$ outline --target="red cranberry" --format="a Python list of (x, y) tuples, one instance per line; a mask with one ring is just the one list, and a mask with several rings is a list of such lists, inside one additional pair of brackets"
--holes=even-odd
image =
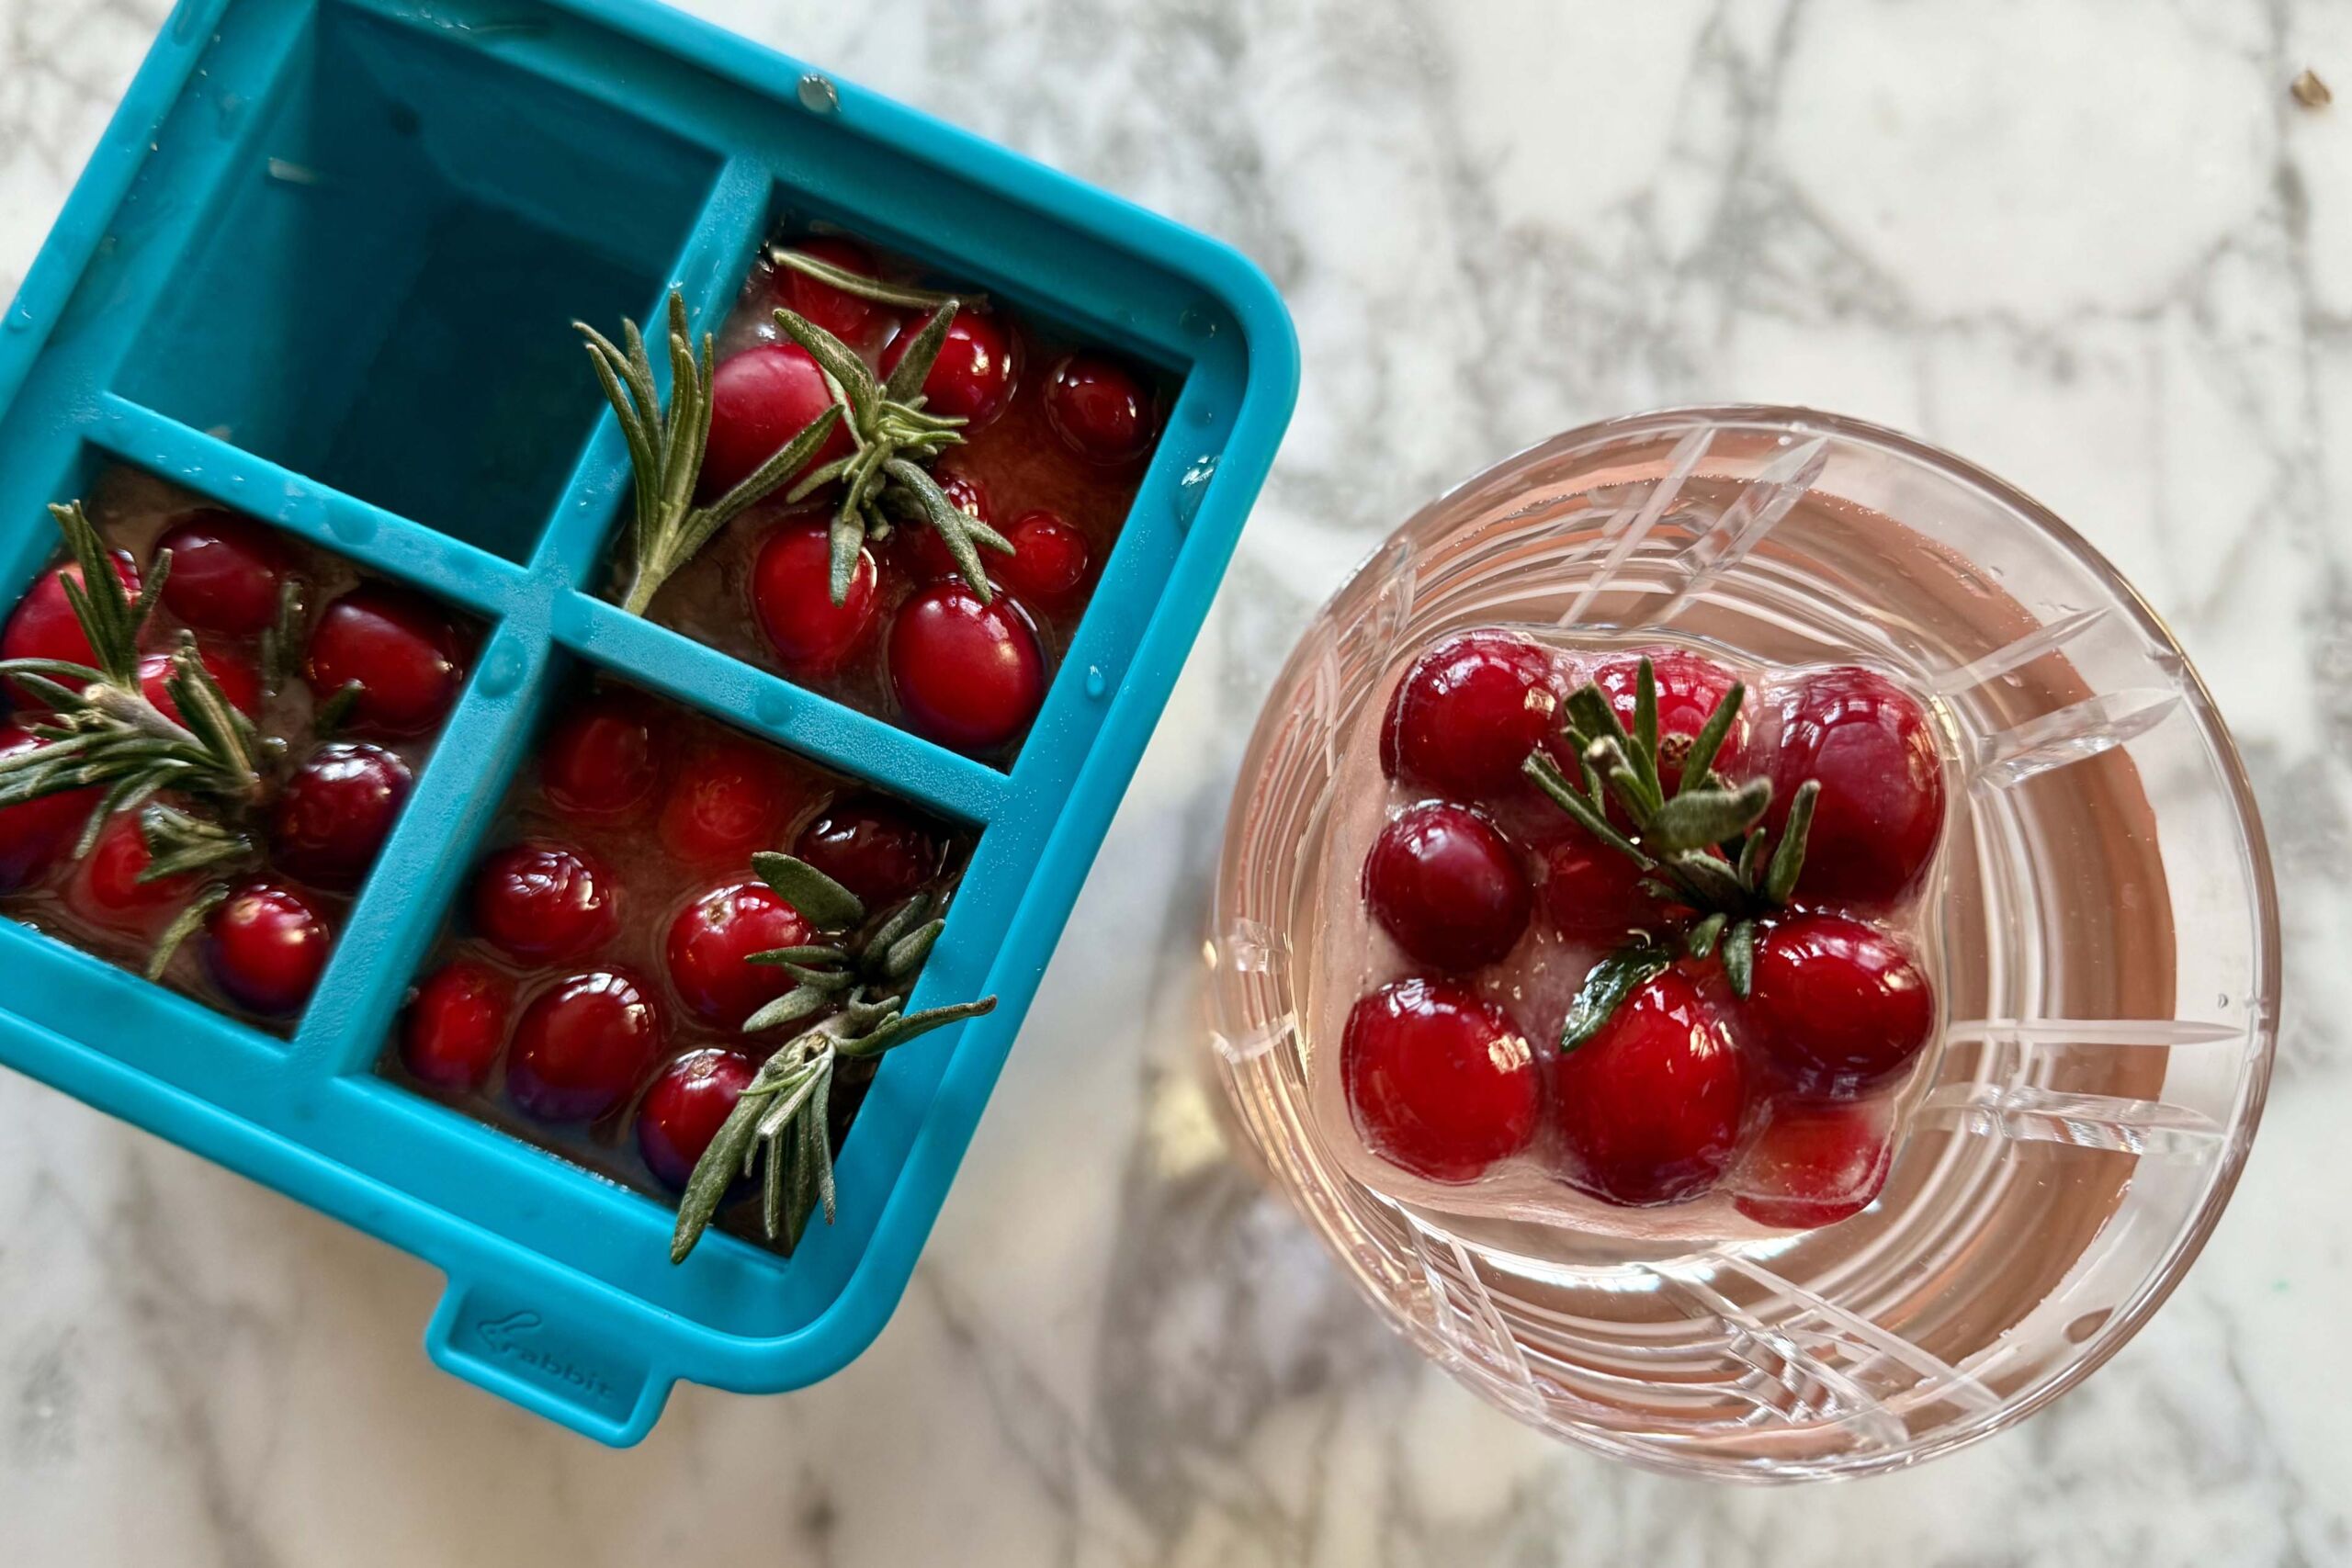
[[(859, 345), (887, 310), (879, 304), (789, 267), (779, 268), (776, 290), (784, 305), (850, 345)], [(863, 247), (843, 239), (818, 235), (797, 243), (792, 248), (843, 271), (871, 279), (877, 273), (872, 257)]]
[(255, 635), (271, 626), (278, 616), (283, 583), (294, 570), (294, 558), (280, 536), (267, 526), (229, 511), (207, 508), (186, 515), (157, 540), (156, 553), (170, 555), (170, 566), (161, 595), (165, 606), (191, 628), (234, 637)]
[(659, 840), (671, 855), (692, 865), (744, 864), (753, 852), (775, 848), (784, 825), (801, 802), (798, 776), (775, 752), (745, 741), (725, 739), (702, 746), (685, 759), (663, 805), (658, 826)]
[(472, 923), (484, 939), (514, 960), (527, 964), (558, 964), (582, 957), (610, 939), (618, 926), (618, 889), (607, 871), (575, 849), (547, 841), (525, 841), (492, 852), (477, 872), (471, 892)]
[[(79, 566), (69, 562), (48, 570), (38, 577), (10, 615), (0, 633), (0, 658), (51, 660), (93, 667), (96, 656), (67, 598), (62, 581), (69, 576), (78, 585), (83, 580)], [(126, 591), (135, 597), (140, 581), (129, 556), (118, 553), (111, 557), (117, 575)], [(19, 688), (15, 692), (20, 705), (36, 706), (28, 694)]]
[(585, 1122), (600, 1117), (626, 1101), (661, 1049), (662, 1024), (650, 997), (634, 977), (617, 971), (599, 970), (568, 976), (530, 1002), (521, 1016), (509, 1056), (505, 1086), (508, 1098), (524, 1113), (545, 1122)]
[(1410, 807), (1384, 827), (1364, 863), (1362, 893), (1374, 919), (1413, 960), (1443, 969), (1466, 970), (1499, 961), (1516, 945), (1528, 922), (1532, 897), (1514, 848), (1491, 822), (1469, 807), (1433, 801)]
[(94, 925), (131, 935), (156, 936), (195, 892), (199, 879), (194, 872), (141, 881), (153, 860), (134, 811), (124, 811), (109, 818), (65, 892), (68, 906)]
[(831, 592), (831, 549), (828, 527), (822, 523), (785, 524), (769, 535), (758, 552), (749, 585), (753, 614), (786, 672), (800, 680), (833, 675), (864, 648), (879, 616), (878, 570), (871, 550), (861, 547), (843, 601), (834, 604)]
[(1086, 536), (1057, 514), (1043, 510), (1030, 512), (1014, 522), (1006, 536), (1015, 547), (1012, 556), (992, 556), (984, 562), (992, 578), (1019, 596), (1023, 603), (1050, 612), (1068, 609), (1082, 596), (1092, 571), (1091, 549)]
[[(198, 660), (213, 679), (231, 706), (249, 718), (258, 719), (263, 698), (261, 674), (252, 662), (236, 654), (208, 648), (199, 648)], [(164, 716), (178, 723), (186, 721), (166, 683), (174, 666), (173, 655), (159, 652), (143, 656), (139, 661), (138, 671), (142, 694)]]
[(1046, 665), (1034, 631), (1022, 613), (1001, 594), (985, 604), (961, 581), (945, 581), (923, 589), (902, 604), (889, 632), (888, 656), (891, 682), (909, 726), (926, 738), (963, 751), (993, 750), (1018, 737), (1035, 716), (1044, 696)]
[[(727, 493), (834, 404), (833, 394), (815, 359), (795, 343), (755, 345), (730, 356), (718, 366), (712, 378), (710, 423), (697, 492), (705, 501)], [(800, 472), (805, 473), (850, 454), (854, 446), (845, 423), (840, 423)]]
[(1132, 461), (1149, 448), (1155, 433), (1151, 391), (1139, 376), (1119, 362), (1099, 355), (1082, 354), (1069, 356), (1057, 366), (1045, 390), (1044, 401), (1048, 422), (1066, 445), (1081, 457), (1100, 464)]
[(1684, 975), (1671, 969), (1642, 985), (1589, 1040), (1553, 1059), (1553, 1122), (1566, 1159), (1564, 1176), (1573, 1185), (1614, 1204), (1649, 1205), (1690, 1198), (1707, 1190), (1723, 1175), (1736, 1149), (1747, 1098), (1740, 1058), (1716, 1010)]
[(372, 583), (356, 589), (326, 607), (310, 638), (306, 675), (314, 694), (323, 703), (355, 682), (358, 689), (347, 716), (351, 728), (393, 737), (423, 734), (438, 725), (455, 703), (464, 677), (465, 645), (458, 627), (440, 608), (419, 595)]
[[(97, 786), (47, 795), (0, 809), (0, 893), (17, 891), (40, 880), (73, 846), (103, 793)], [(48, 742), (18, 726), (0, 722), (0, 758), (39, 748)]]
[(236, 890), (207, 918), (203, 959), (213, 982), (232, 1001), (254, 1012), (271, 1017), (291, 1016), (307, 1002), (326, 964), (333, 940), (325, 917), (299, 890), (272, 881), (254, 881)]
[(1588, 942), (1611, 941), (1635, 930), (1656, 927), (1664, 912), (1658, 901), (1639, 885), (1649, 874), (1627, 855), (1604, 844), (1579, 827), (1561, 836), (1542, 852), (1543, 880), (1538, 889), (1543, 909), (1555, 929), (1566, 937)]
[(1768, 821), (1777, 835), (1796, 791), (1808, 778), (1820, 784), (1798, 886), (1799, 893), (1824, 900), (1882, 904), (1898, 899), (1913, 890), (1937, 848), (1945, 813), (1942, 767), (1927, 716), (1908, 694), (1882, 676), (1857, 668), (1840, 668), (1808, 676), (1782, 704), (1781, 743), (1772, 765), (1773, 800)]
[(930, 824), (888, 800), (865, 795), (834, 803), (801, 829), (792, 853), (855, 894), (869, 910), (879, 910), (922, 890), (941, 869), (944, 848), (941, 835)]
[(1450, 982), (1410, 978), (1385, 986), (1357, 1001), (1343, 1030), (1340, 1064), (1343, 1084), (1356, 1126), (1370, 1148), (1390, 1163), (1433, 1181), (1465, 1182), (1528, 1145), (1537, 1124), (1541, 1086), (1531, 1045), (1503, 1009)]
[(1810, 1229), (1830, 1224), (1863, 1211), (1878, 1195), (1888, 1175), (1890, 1150), (1884, 1106), (1869, 1101), (1830, 1102), (1789, 1100), (1776, 1103), (1745, 1161), (1734, 1203), (1738, 1212), (1760, 1224), (1787, 1229)]
[(334, 742), (320, 747), (288, 779), (273, 809), (270, 833), (272, 852), (279, 867), (311, 885), (340, 891), (355, 887), (366, 876), (411, 789), (413, 775), (407, 763), (395, 753), (366, 742)]
[(715, 1048), (691, 1052), (675, 1059), (649, 1089), (639, 1110), (635, 1130), (640, 1152), (655, 1178), (674, 1190), (684, 1190), (695, 1168), (757, 1073), (752, 1059), (739, 1052)]
[(401, 1053), (404, 1065), (418, 1078), (450, 1091), (478, 1089), (486, 1079), (507, 1037), (514, 999), (514, 986), (502, 973), (478, 961), (458, 957), (424, 980), (409, 1008), (402, 1033)]
[(1774, 922), (1757, 942), (1747, 1015), (1758, 1043), (1792, 1080), (1821, 1091), (1841, 1093), (1883, 1080), (1901, 1070), (1928, 1043), (1936, 1024), (1936, 999), (1926, 975), (1897, 939), (1877, 927), (1834, 914), (1800, 914)]
[(627, 695), (598, 694), (574, 706), (552, 730), (539, 758), (541, 786), (550, 807), (566, 817), (580, 822), (613, 825), (635, 819), (651, 804), (661, 784), (664, 767), (650, 705)]
[[(991, 319), (962, 308), (950, 324), (940, 351), (921, 389), (926, 412), (967, 420), (972, 429), (986, 425), (1001, 412), (1011, 397), (1017, 371), (1012, 346), (1004, 329)], [(894, 370), (922, 328), (910, 322), (882, 353), (881, 367), (886, 377)]]
[(681, 999), (692, 1012), (722, 1029), (738, 1030), (761, 1006), (789, 990), (795, 982), (785, 969), (749, 963), (752, 954), (808, 944), (815, 934), (809, 924), (788, 902), (763, 883), (746, 880), (714, 888), (679, 910), (669, 930), (665, 951), (671, 980)]
[[(1631, 733), (1635, 720), (1639, 663), (1645, 655), (1652, 663), (1657, 695), (1661, 784), (1669, 795), (1680, 786), (1680, 759), (1737, 680), (1731, 671), (1701, 655), (1677, 649), (1662, 649), (1615, 658), (1600, 666), (1593, 678), (1606, 694), (1622, 725)], [(1749, 725), (1745, 703), (1718, 752), (1714, 767), (1729, 778), (1743, 773)], [(1574, 766), (1567, 767), (1570, 778), (1577, 776)]]
[(1460, 797), (1507, 796), (1522, 789), (1521, 767), (1530, 751), (1554, 731), (1558, 704), (1551, 661), (1538, 644), (1513, 633), (1476, 629), (1452, 637), (1422, 652), (1399, 682), (1385, 718), (1381, 739), (1384, 769), (1392, 779)]

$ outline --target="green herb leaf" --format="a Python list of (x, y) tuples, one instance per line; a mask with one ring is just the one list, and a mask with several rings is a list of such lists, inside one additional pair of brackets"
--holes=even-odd
[(1703, 786), (1715, 760), (1744, 703), (1745, 687), (1735, 682), (1716, 705), (1693, 740), (1683, 761), (1678, 794)]
[(1728, 917), (1721, 912), (1707, 915), (1691, 928), (1685, 938), (1687, 950), (1693, 958), (1705, 960), (1712, 953), (1727, 922)]
[(1762, 818), (1770, 805), (1771, 790), (1769, 779), (1756, 778), (1734, 791), (1702, 790), (1682, 792), (1658, 808), (1645, 829), (1643, 841), (1657, 853), (1693, 851), (1741, 837)]
[(1724, 973), (1735, 995), (1743, 999), (1748, 996), (1752, 986), (1754, 950), (1757, 933), (1755, 921), (1743, 919), (1732, 925), (1724, 936), (1721, 951)]
[(1615, 1012), (1641, 986), (1670, 967), (1671, 955), (1663, 949), (1645, 942), (1610, 953), (1592, 966), (1568, 1010), (1558, 1046), (1563, 1055), (1577, 1048), (1597, 1033)]
[[(957, 297), (905, 285), (892, 284), (835, 265), (804, 251), (782, 245), (771, 247), (767, 254), (774, 264), (808, 276), (842, 292), (896, 309), (913, 310), (931, 310), (954, 300)], [(978, 304), (981, 297), (972, 296), (967, 302)]]
[(1800, 785), (1792, 800), (1789, 815), (1764, 881), (1764, 896), (1772, 905), (1785, 905), (1793, 892), (1802, 870), (1811, 824), (1820, 789), (1817, 781), (1808, 780)]
[(763, 851), (752, 858), (752, 872), (820, 931), (845, 931), (864, 922), (865, 908), (854, 893), (812, 865), (788, 854)]

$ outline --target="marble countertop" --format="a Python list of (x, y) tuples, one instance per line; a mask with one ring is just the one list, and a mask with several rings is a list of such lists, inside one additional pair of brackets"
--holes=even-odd
[[(762, 1401), (683, 1387), (643, 1448), (607, 1452), (438, 1374), (418, 1344), (442, 1281), (426, 1266), (14, 1075), (0, 1074), (0, 1557), (12, 1564), (750, 1563), (1244, 1564), (2352, 1562), (2352, 1391), (2341, 1375), (2352, 1185), (2332, 1163), (2352, 1109), (2352, 109), (2299, 107), (2287, 85), (2307, 64), (2352, 89), (2352, 9), (2314, 0), (697, 0), (692, 8), (1231, 239), (1272, 272), (1295, 310), (1307, 366), (1296, 424), (1178, 694), (1078, 911), (904, 1305), (873, 1350), (829, 1384)], [(1536, 437), (1601, 414), (1699, 399), (1811, 402), (1914, 430), (2016, 480), (2080, 526), (2168, 615), (2234, 725), (2267, 810), (2288, 919), (2288, 1005), (2268, 1119), (2236, 1201), (2179, 1294), (2102, 1373), (2020, 1429), (1918, 1472), (1842, 1487), (1757, 1492), (1659, 1480), (1544, 1442), (1470, 1398), (1381, 1328), (1298, 1224), (1220, 1156), (1192, 1065), (1202, 891), (1249, 714), (1311, 610), (1383, 533), (1436, 490)], [(14, 288), (165, 9), (162, 0), (0, 0), (0, 287)]]

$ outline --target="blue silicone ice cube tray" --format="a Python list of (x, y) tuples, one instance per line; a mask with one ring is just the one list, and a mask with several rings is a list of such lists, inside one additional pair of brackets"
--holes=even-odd
[[(1267, 470), (1296, 392), (1296, 341), (1265, 277), (1229, 249), (948, 127), (653, 5), (613, 0), (190, 0), (155, 44), (0, 330), (0, 602), (12, 602), (57, 544), (43, 503), (74, 497), (111, 464), (139, 467), (472, 611), (490, 629), (468, 684), (291, 1039), (270, 1036), (11, 920), (0, 922), (0, 1059), (431, 1260), (450, 1280), (426, 1341), (439, 1365), (576, 1430), (617, 1445), (645, 1435), (676, 1378), (757, 1393), (799, 1387), (843, 1366), (878, 1332), (904, 1287), (1047, 958)], [(715, 1233), (683, 1268), (667, 1262), (671, 1211), (374, 1074), (392, 1019), (560, 681), (579, 668), (613, 671), (979, 829), (967, 880), (914, 1003), (995, 992), (999, 1010), (890, 1055), (840, 1151), (841, 1213), (788, 1258)], [(1035, 727), (1008, 770), (979, 764), (628, 615), (596, 596), (628, 496), (625, 448), (574, 342), (546, 321), (651, 319), (673, 285), (715, 325), (773, 226), (783, 218), (838, 225), (1181, 378), (1163, 437)]]

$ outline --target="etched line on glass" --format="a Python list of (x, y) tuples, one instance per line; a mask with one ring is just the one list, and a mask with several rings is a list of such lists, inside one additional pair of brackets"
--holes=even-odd
[[(1883, 1404), (1848, 1373), (1819, 1357), (1780, 1326), (1767, 1322), (1704, 1280), (1661, 1268), (1647, 1267), (1669, 1294), (1698, 1314), (1713, 1319), (1724, 1331), (1727, 1350), (1740, 1361), (1788, 1389), (1795, 1402), (1795, 1410), (1781, 1412), (1794, 1422), (1825, 1421), (1842, 1424), (1853, 1431), (1858, 1446), (1876, 1450), (1895, 1450), (1908, 1439), (1904, 1424)], [(1779, 1364), (1780, 1371), (1756, 1355), (1758, 1347)]]
[(1780, 456), (1751, 481), (1702, 535), (1692, 540), (1678, 557), (1675, 565), (1689, 574), (1669, 603), (1652, 619), (1668, 622), (1748, 555), (1818, 482), (1830, 457), (1828, 438), (1820, 437)]
[(1263, 1024), (1254, 1025), (1234, 1036), (1215, 1030), (1210, 1032), (1211, 1043), (1220, 1056), (1231, 1065), (1239, 1066), (1263, 1057), (1293, 1035), (1298, 1026), (1295, 1015), (1286, 1011)]
[(1962, 1021), (1949, 1025), (1945, 1033), (1949, 1042), (2012, 1044), (2028, 1047), (2061, 1045), (2098, 1045), (2169, 1047), (2243, 1042), (2247, 1031), (2242, 1026), (2190, 1020), (2039, 1018), (2035, 1019), (1990, 1019)]
[(2016, 1142), (2044, 1142), (2143, 1156), (2202, 1158), (2228, 1140), (2228, 1130), (2206, 1113), (2173, 1102), (2052, 1090), (2039, 1086), (1973, 1083), (1942, 1086), (1928, 1094), (1916, 1113), (1918, 1126), (1948, 1126), (1972, 1135), (1998, 1137)]
[[(1506, 1404), (1528, 1417), (1542, 1414), (1543, 1400), (1518, 1341), (1509, 1330), (1463, 1244), (1449, 1236), (1439, 1237), (1417, 1224), (1408, 1232), (1413, 1250), (1435, 1308), (1432, 1325), (1437, 1336), (1455, 1355), (1457, 1369), (1471, 1373)], [(1450, 1253), (1458, 1276), (1441, 1267), (1429, 1244), (1438, 1238)]]
[(1593, 599), (1609, 585), (1614, 576), (1669, 508), (1712, 442), (1713, 427), (1700, 426), (1682, 438), (1672, 450), (1666, 472), (1651, 485), (1648, 494), (1617, 536), (1596, 574), (1586, 582), (1558, 624), (1565, 626), (1578, 623)]
[(1930, 680), (1929, 688), (1937, 694), (1950, 697), (2020, 669), (2067, 643), (2106, 620), (2109, 612), (2103, 606), (2067, 614), (1975, 660), (1945, 671)]
[(2039, 774), (2098, 756), (2152, 730), (2183, 704), (2182, 693), (2174, 688), (2131, 688), (2097, 695), (1987, 738), (1982, 742), (1979, 765), (1973, 784), (1996, 789), (2010, 788)]
[[(1805, 1314), (1827, 1325), (1826, 1334), (1835, 1341), (1871, 1350), (1905, 1368), (1922, 1381), (1917, 1393), (1946, 1399), (1982, 1413), (1998, 1409), (2001, 1399), (1978, 1379), (1873, 1320), (1815, 1293), (1751, 1258), (1728, 1249), (1711, 1254), (1714, 1263), (1800, 1306)], [(1783, 1331), (1793, 1335), (1799, 1329), (1792, 1324), (1783, 1325)]]

